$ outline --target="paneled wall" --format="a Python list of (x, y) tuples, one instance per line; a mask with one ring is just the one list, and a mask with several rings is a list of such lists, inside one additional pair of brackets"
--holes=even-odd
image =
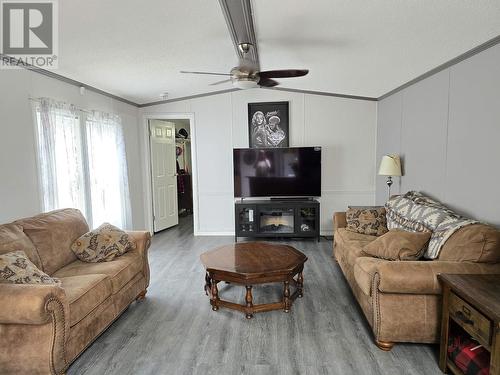
[(234, 213), (232, 151), (233, 147), (248, 147), (247, 106), (249, 102), (282, 101), (290, 101), (290, 146), (322, 146), (323, 150), (322, 170), (321, 229), (323, 234), (330, 234), (332, 230), (332, 215), (334, 211), (344, 210), (348, 204), (361, 205), (372, 205), (375, 200), (375, 188), (376, 102), (264, 89), (238, 91), (148, 107), (142, 109), (143, 116), (155, 113), (195, 113), (195, 135), (198, 187), (199, 206), (198, 217), (198, 234), (234, 234)]
[[(440, 200), (466, 215), (500, 226), (500, 174), (499, 170), (500, 156), (500, 45), (495, 46), (388, 97), (378, 103), (377, 163), (385, 153), (400, 153), (403, 159), (404, 176), (393, 185), (393, 192), (404, 192), (411, 190), (420, 190)], [(377, 176), (376, 203), (383, 203), (387, 198), (387, 190), (384, 177)]]

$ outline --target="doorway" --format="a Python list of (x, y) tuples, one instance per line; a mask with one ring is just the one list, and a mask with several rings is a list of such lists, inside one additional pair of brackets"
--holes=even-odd
[(193, 217), (193, 182), (192, 175), (193, 165), (191, 139), (192, 141), (192, 129), (190, 119), (162, 119), (151, 118), (148, 122), (149, 132), (149, 154), (151, 177), (150, 183), (151, 189), (152, 228), (155, 233), (189, 221), (189, 226), (192, 227)]

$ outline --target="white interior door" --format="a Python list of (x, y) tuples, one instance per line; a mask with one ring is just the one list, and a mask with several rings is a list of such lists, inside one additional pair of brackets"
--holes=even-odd
[(161, 120), (150, 120), (150, 141), (152, 180), (153, 202), (153, 215), (154, 231), (157, 232), (178, 224), (177, 182), (176, 161), (175, 124)]

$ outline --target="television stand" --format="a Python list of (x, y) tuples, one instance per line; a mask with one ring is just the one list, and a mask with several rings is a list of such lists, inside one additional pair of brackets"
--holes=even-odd
[(285, 198), (270, 198), (271, 201), (281, 201), (285, 202), (298, 201), (302, 202), (307, 201), (307, 202), (314, 201), (314, 198), (309, 198), (291, 197), (287, 197)]
[(320, 237), (320, 205), (318, 201), (314, 199), (301, 198), (301, 199), (291, 198), (291, 199), (251, 200), (235, 202), (235, 241), (237, 242), (238, 237), (261, 238), (316, 238), (319, 243)]

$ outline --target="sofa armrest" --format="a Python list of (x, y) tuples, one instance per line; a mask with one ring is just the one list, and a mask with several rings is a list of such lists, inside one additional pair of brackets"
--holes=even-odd
[(51, 320), (55, 309), (59, 310), (57, 316), (67, 316), (69, 321), (68, 304), (64, 290), (60, 286), (53, 284), (10, 284), (2, 283), (0, 286), (0, 324), (25, 324), (34, 325), (45, 324)]
[(437, 276), (442, 273), (457, 274), (500, 274), (500, 264), (475, 263), (471, 262), (435, 261), (385, 261), (381, 260), (375, 267), (375, 272), (379, 277), (378, 288), (379, 291), (385, 293), (416, 294), (432, 294), (437, 295), (442, 293), (442, 288)]
[(151, 235), (149, 231), (127, 231), (127, 234), (136, 242), (136, 248), (134, 251), (140, 252), (139, 253), (143, 259), (144, 264), (143, 265), (143, 273), (146, 279), (146, 286), (149, 286), (150, 273), (149, 269), (148, 254), (147, 252), (150, 246), (151, 242)]
[(337, 229), (341, 228), (345, 228), (347, 225), (346, 216), (346, 212), (335, 212), (333, 218), (333, 225), (334, 233)]
[(149, 231), (126, 231), (127, 234), (134, 240), (136, 244), (136, 248), (135, 250), (140, 252), (141, 254), (145, 254), (147, 251), (150, 245), (151, 241), (151, 235)]
[(40, 373), (62, 374), (68, 366), (66, 354), (66, 343), (69, 337), (69, 325), (70, 319), (69, 305), (65, 292), (59, 285), (51, 284), (2, 284), (0, 286), (0, 348), (0, 373), (11, 374), (23, 373), (28, 374)]

